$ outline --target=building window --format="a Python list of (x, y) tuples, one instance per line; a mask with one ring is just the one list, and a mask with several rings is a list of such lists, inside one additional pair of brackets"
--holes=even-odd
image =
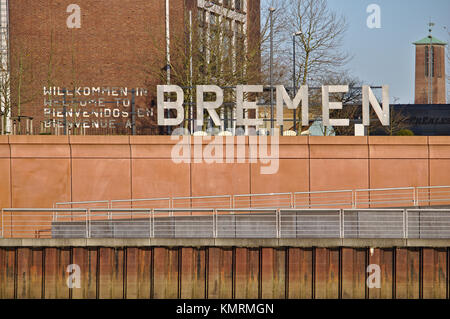
[[(431, 48), (431, 55), (430, 53), (429, 46), (426, 46), (425, 49), (425, 77), (434, 77), (435, 75), (435, 51), (433, 45)], [(430, 70), (430, 57), (431, 59), (431, 73)]]
[(198, 22), (200, 26), (204, 26), (205, 18), (205, 11), (200, 9), (198, 11)]
[(244, 32), (243, 23), (241, 23), (238, 21), (234, 22), (236, 23), (236, 32), (240, 34), (244, 34)]
[(238, 11), (242, 11), (241, 2), (241, 0), (235, 0), (235, 10)]
[(209, 20), (211, 26), (216, 26), (218, 23), (217, 24), (218, 20), (217, 22), (218, 18), (219, 17), (214, 14), (214, 13), (210, 13), (210, 20), (209, 18), (210, 22)]

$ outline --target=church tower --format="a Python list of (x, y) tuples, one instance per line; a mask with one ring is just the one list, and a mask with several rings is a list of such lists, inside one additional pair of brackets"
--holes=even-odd
[(416, 47), (415, 81), (415, 104), (446, 104), (446, 83), (445, 60), (445, 49), (446, 43), (432, 36), (431, 31), (432, 23), (430, 23), (429, 36), (413, 43)]

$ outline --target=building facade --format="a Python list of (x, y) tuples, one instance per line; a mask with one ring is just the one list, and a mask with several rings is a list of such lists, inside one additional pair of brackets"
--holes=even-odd
[[(197, 25), (201, 19), (208, 26), (222, 19), (229, 21), (231, 35), (229, 40), (235, 42), (241, 39), (245, 50), (258, 45), (260, 24), (259, 0), (218, 0), (214, 1), (194, 0), (111, 0), (105, 1), (83, 0), (74, 1), (64, 0), (27, 0), (15, 1), (1, 0), (2, 56), (7, 59), (8, 79), (11, 95), (8, 102), (1, 106), (10, 108), (10, 126), (4, 128), (4, 133), (29, 134), (132, 134), (134, 129), (139, 134), (157, 134), (155, 93), (157, 84), (176, 83), (176, 73), (169, 65), (176, 64), (181, 52), (187, 48), (189, 26)], [(230, 53), (235, 57), (246, 53), (234, 51)], [(5, 27), (3, 20), (10, 22)]]

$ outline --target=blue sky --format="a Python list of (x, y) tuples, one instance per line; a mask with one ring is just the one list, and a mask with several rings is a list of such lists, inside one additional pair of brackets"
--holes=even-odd
[[(447, 31), (443, 29), (443, 25), (450, 28), (450, 0), (374, 0), (370, 1), (360, 0), (328, 0), (330, 8), (344, 15), (347, 19), (349, 26), (345, 41), (345, 47), (354, 57), (348, 66), (352, 74), (356, 75), (367, 84), (390, 84), (391, 101), (394, 97), (399, 98), (399, 103), (414, 103), (414, 82), (415, 54), (413, 42), (421, 39), (428, 35), (427, 24), (431, 18), (435, 25), (433, 35), (446, 42), (450, 40)], [(366, 11), (367, 6), (373, 3), (381, 7), (381, 29), (369, 29), (365, 23), (369, 15)]]
[[(336, 12), (345, 16), (349, 25), (344, 44), (346, 51), (354, 56), (348, 67), (350, 73), (358, 77), (366, 84), (380, 85), (385, 84), (390, 85), (391, 102), (394, 97), (399, 98), (398, 103), (414, 103), (414, 84), (415, 54), (413, 42), (419, 40), (428, 35), (428, 29), (427, 24), (431, 17), (435, 25), (433, 35), (443, 41), (449, 42), (449, 37), (447, 31), (443, 29), (443, 25), (450, 28), (450, 0), (328, 0), (329, 7)], [(366, 22), (369, 15), (366, 10), (370, 4), (378, 4), (381, 9), (381, 29), (368, 29)], [(449, 70), (447, 65), (447, 75)]]

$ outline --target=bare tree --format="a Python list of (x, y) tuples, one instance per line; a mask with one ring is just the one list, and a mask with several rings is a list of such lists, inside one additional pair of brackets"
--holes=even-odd
[(291, 38), (289, 34), (286, 31), (286, 25), (288, 22), (288, 13), (287, 15), (289, 5), (288, 1), (282, 0), (273, 0), (269, 1), (264, 1), (261, 5), (261, 14), (262, 18), (261, 29), (261, 54), (262, 66), (261, 70), (263, 83), (268, 84), (270, 75), (269, 73), (270, 67), (270, 33), (271, 29), (269, 8), (274, 8), (275, 10), (272, 15), (273, 40), (273, 83), (290, 83), (292, 68), (292, 63), (289, 59), (290, 46), (288, 45)]
[(286, 25), (288, 29), (287, 32), (301, 32), (298, 43), (299, 51), (296, 61), (300, 71), (298, 77), (298, 82), (303, 85), (307, 83), (311, 78), (315, 79), (326, 74), (331, 74), (340, 72), (340, 68), (350, 60), (350, 56), (342, 50), (343, 39), (348, 27), (345, 17), (339, 16), (328, 8), (326, 0), (295, 0), (289, 5), (288, 10), (290, 18)]
[[(294, 1), (283, 1), (282, 16), (277, 19), (282, 26), (279, 37), (281, 42), (279, 48), (281, 59), (284, 63), (280, 70), (288, 70), (288, 78), (284, 77), (284, 82), (291, 83), (293, 58), (292, 51), (292, 38), (294, 33), (301, 32), (296, 39), (296, 55), (295, 59), (296, 69), (296, 85), (321, 85), (325, 79), (336, 79), (345, 77), (345, 71), (342, 69), (352, 57), (342, 50), (343, 40), (348, 27), (346, 20), (343, 16), (339, 16), (328, 8), (326, 0), (292, 0)], [(310, 96), (311, 112), (313, 117), (317, 115), (320, 104), (320, 92), (313, 91)], [(298, 122), (300, 123), (301, 112), (297, 112)]]
[[(370, 125), (368, 129), (370, 135), (371, 132), (382, 132), (387, 135), (392, 136), (397, 135), (399, 132), (410, 128), (410, 125), (408, 123), (409, 117), (403, 114), (400, 109), (396, 110), (394, 108), (391, 104), (390, 106), (390, 121), (389, 126), (384, 126), (377, 120), (371, 121)], [(372, 109), (370, 114), (371, 119), (376, 119), (376, 114)]]
[[(343, 108), (339, 110), (330, 110), (330, 117), (335, 118), (350, 119), (350, 122), (354, 122), (360, 120), (362, 115), (361, 107), (362, 103), (362, 81), (359, 79), (350, 75), (346, 71), (341, 74), (334, 74), (323, 77), (318, 80), (321, 85), (348, 85), (349, 89), (347, 93), (336, 93), (330, 94), (330, 99), (342, 103)], [(349, 126), (338, 126), (334, 128), (336, 135), (354, 135), (354, 125)], [(310, 110), (310, 116), (317, 117), (321, 116), (321, 108), (318, 108)]]
[[(192, 19), (186, 14), (184, 18), (184, 28), (180, 31), (171, 33), (171, 57), (170, 66), (162, 66), (160, 61), (165, 61), (161, 54), (144, 59), (145, 63), (144, 69), (150, 79), (158, 79), (160, 83), (166, 83), (167, 77), (167, 68), (170, 67), (171, 75), (171, 83), (186, 87), (193, 87), (197, 85), (208, 85), (213, 84), (223, 87), (232, 87), (239, 84), (259, 83), (265, 75), (261, 75), (261, 57), (262, 43), (268, 38), (264, 33), (251, 38), (242, 21), (232, 19), (233, 13), (229, 7), (220, 7), (222, 11), (218, 14), (207, 13), (199, 8), (199, 12)], [(231, 118), (234, 111), (235, 92), (231, 89), (224, 89), (224, 104), (218, 111)], [(185, 91), (185, 119), (195, 117), (191, 107), (195, 98), (195, 92), (191, 89)], [(155, 47), (161, 45), (162, 38), (154, 38)], [(206, 94), (205, 100), (214, 99), (212, 95)], [(264, 22), (265, 26), (264, 31), (268, 28), (268, 22)], [(205, 118), (204, 129), (209, 119)], [(184, 127), (188, 129), (188, 123), (184, 122)]]
[(35, 59), (30, 50), (24, 45), (19, 43), (15, 47), (16, 49), (14, 53), (10, 58), (10, 65), (2, 65), (0, 69), (0, 90), (3, 120), (3, 134), (8, 133), (5, 131), (7, 118), (6, 114), (10, 114), (12, 120), (17, 121), (17, 133), (21, 135), (21, 120), (25, 117), (29, 116), (29, 114), (23, 114), (22, 110), (22, 106), (32, 101), (41, 92), (35, 89), (37, 81), (34, 71), (34, 63)]
[(2, 65), (0, 72), (0, 103), (1, 107), (0, 114), (2, 122), (1, 125), (1, 134), (3, 135), (7, 133), (8, 120), (8, 116), (11, 111), (11, 103), (10, 90), (11, 84), (10, 79), (10, 75), (6, 67), (6, 65)]

